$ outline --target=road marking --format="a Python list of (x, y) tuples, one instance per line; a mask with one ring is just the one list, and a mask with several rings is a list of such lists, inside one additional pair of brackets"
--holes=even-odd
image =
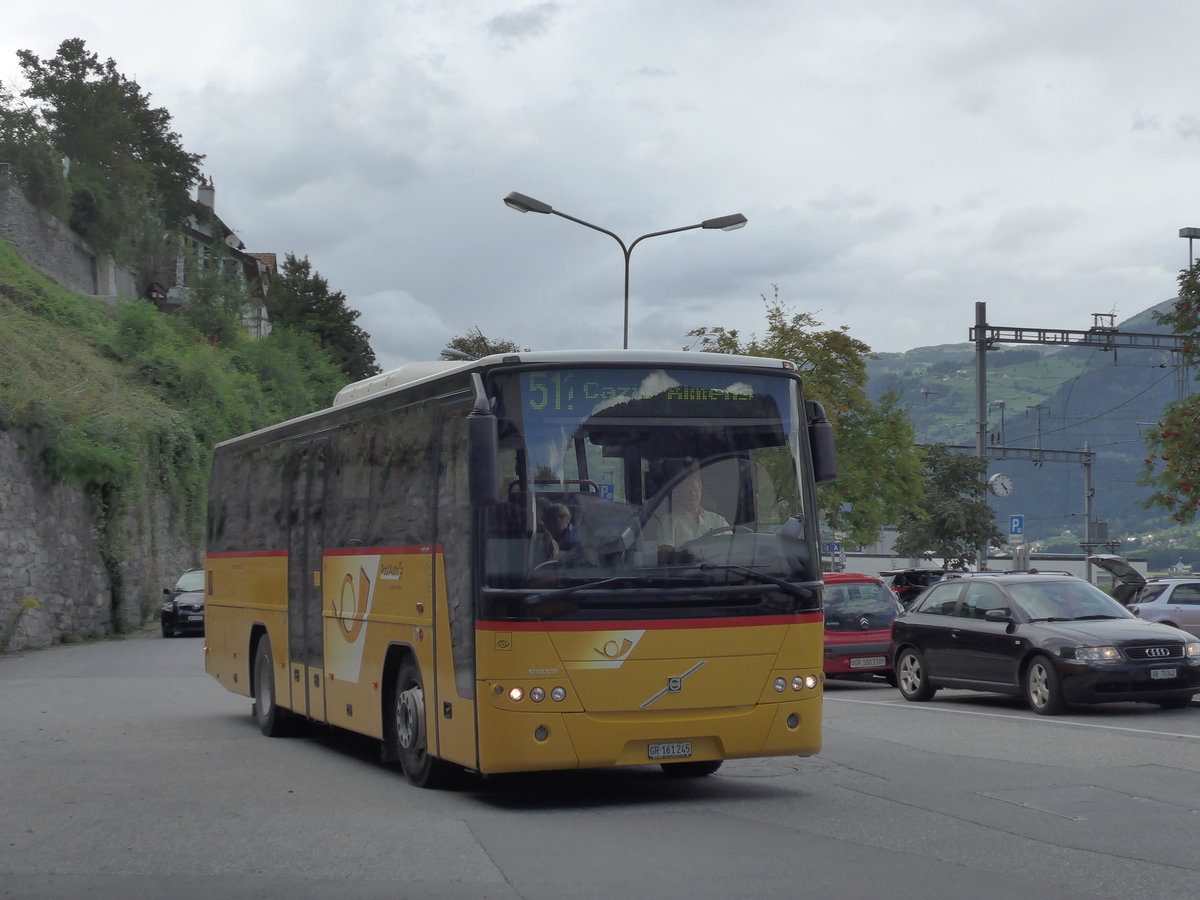
[[(1200, 735), (1192, 735), (1138, 728), (1102, 724), (1074, 722), (1055, 718), (983, 712), (925, 705), (907, 704), (907, 707), (916, 712), (931, 712), (1000, 719), (1018, 720), (1040, 724), (1125, 732), (1135, 734), (1173, 738), (1200, 742)], [(896, 701), (875, 701), (844, 698), (834, 698), (826, 694), (823, 702), (835, 702), (900, 708), (906, 705)]]

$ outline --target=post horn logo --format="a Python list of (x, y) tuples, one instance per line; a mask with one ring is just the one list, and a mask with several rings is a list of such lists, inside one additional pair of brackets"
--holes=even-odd
[(339, 625), (342, 636), (349, 643), (354, 643), (362, 630), (370, 592), (370, 581), (364, 570), (359, 568), (359, 583), (356, 592), (353, 576), (349, 573), (344, 577), (340, 595), (334, 602), (334, 615)]

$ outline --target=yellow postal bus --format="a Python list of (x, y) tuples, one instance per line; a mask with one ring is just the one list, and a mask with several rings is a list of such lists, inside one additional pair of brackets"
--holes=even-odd
[(459, 769), (483, 774), (653, 764), (674, 775), (705, 775), (730, 758), (814, 754), (820, 748), (823, 636), (815, 482), (834, 477), (831, 430), (818, 403), (804, 400), (794, 366), (783, 361), (699, 353), (562, 351), (490, 356), (476, 361), (414, 364), (346, 387), (330, 408), (222, 443), (214, 453), (207, 535), (206, 670), (229, 690), (251, 697), (261, 731), (280, 736), (300, 717), (375, 737), (415, 785), (435, 786)]

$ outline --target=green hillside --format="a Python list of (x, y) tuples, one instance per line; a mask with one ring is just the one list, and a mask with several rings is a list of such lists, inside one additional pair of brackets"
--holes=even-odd
[(119, 565), (122, 548), (120, 531), (110, 527), (126, 504), (136, 501), (134, 484), (156, 483), (191, 523), (196, 549), (202, 546), (203, 506), (212, 447), (220, 440), (327, 405), (343, 378), (314, 340), (280, 331), (258, 341), (238, 334), (227, 346), (218, 346), (182, 318), (164, 315), (145, 300), (110, 305), (66, 291), (25, 264), (10, 244), (0, 243), (0, 428), (30, 435), (32, 453), (37, 453), (54, 479), (81, 484), (89, 493), (102, 520), (97, 526), (110, 569)]

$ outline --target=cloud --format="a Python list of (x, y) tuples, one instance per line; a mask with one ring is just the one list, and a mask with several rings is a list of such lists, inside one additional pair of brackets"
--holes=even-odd
[(1086, 328), (1092, 311), (1117, 306), (1131, 313), (1170, 296), (1186, 254), (1176, 230), (1197, 221), (1192, 185), (1199, 126), (1192, 87), (1179, 73), (1179, 61), (1192, 58), (1200, 6), (1167, 0), (1150, 15), (1119, 0), (996, 7), (937, 0), (794, 3), (783, 0), (663, 0), (657, 3), (398, 0), (346, 9), (306, 0), (264, 0), (251, 15), (231, 0), (211, 0), (202, 14), (140, 0), (113, 0), (101, 15), (81, 0), (60, 0), (52, 12), (28, 3), (7, 11), (0, 47), (0, 81), (14, 82), (19, 47), (52, 56), (62, 38), (79, 35), (169, 110), (188, 150), (205, 154), (205, 173), (216, 180), (218, 212), (254, 250), (303, 255), (356, 307), (384, 365), (435, 357), (447, 340), (472, 328), (538, 349), (621, 346), (624, 255), (614, 238), (558, 216), (514, 213), (500, 202), (511, 190), (526, 193), (626, 240), (737, 211), (750, 221), (737, 233), (692, 231), (646, 239), (629, 256), (631, 346), (681, 347), (692, 328), (716, 325), (762, 332), (764, 294), (811, 312), (883, 352), (965, 340), (979, 300), (997, 322)]

